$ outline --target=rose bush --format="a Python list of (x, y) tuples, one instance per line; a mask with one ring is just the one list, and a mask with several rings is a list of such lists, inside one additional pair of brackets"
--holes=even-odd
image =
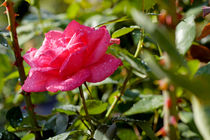
[[(50, 31), (45, 34), (45, 38), (43, 44), (39, 49), (31, 48), (23, 57), (24, 59), (31, 67), (29, 74), (22, 88), (25, 92), (39, 92), (46, 91), (57, 92), (58, 90), (63, 91), (72, 90), (84, 83), (85, 81), (90, 82), (99, 82), (103, 80), (109, 76), (122, 64), (121, 60), (111, 55), (106, 53), (107, 48), (111, 45), (111, 39), (109, 34), (105, 26), (96, 29), (82, 25), (75, 21), (71, 21), (64, 31)], [(116, 43), (116, 40), (113, 41)]]

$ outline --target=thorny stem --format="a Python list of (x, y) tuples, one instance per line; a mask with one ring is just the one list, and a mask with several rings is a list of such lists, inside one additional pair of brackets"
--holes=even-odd
[[(10, 31), (10, 35), (12, 43), (12, 48), (15, 55), (15, 61), (16, 59), (15, 65), (17, 66), (20, 78), (20, 82), (22, 86), (23, 85), (26, 78), (26, 77), (23, 65), (23, 59), (21, 56), (21, 51), (18, 42), (17, 34), (16, 29), (17, 24), (15, 20), (16, 15), (13, 8), (13, 3), (9, 0), (4, 0), (6, 1), (2, 4), (6, 7), (6, 11), (8, 20), (8, 24), (9, 24), (7, 29)], [(31, 100), (30, 93), (27, 93), (23, 91), (24, 98), (26, 105), (26, 109), (28, 113), (31, 123), (32, 127), (36, 128), (37, 130), (39, 127), (36, 118), (33, 105)], [(34, 131), (34, 132), (36, 139), (36, 140), (41, 139), (41, 135), (39, 131)]]
[[(121, 98), (124, 94), (126, 89), (126, 86), (130, 77), (132, 73), (132, 69), (131, 67), (128, 71), (128, 73), (123, 83), (120, 93), (119, 92), (118, 96), (116, 96), (112, 104), (108, 110), (105, 116), (105, 120), (109, 118), (110, 115), (114, 109), (116, 105)], [(135, 58), (138, 57), (139, 54), (143, 46), (144, 36), (144, 31), (142, 28), (142, 35), (138, 43), (136, 51), (134, 56)]]
[(166, 133), (165, 140), (176, 140), (178, 139), (177, 134), (177, 119), (176, 102), (176, 97), (174, 92), (169, 92), (168, 90), (164, 90), (163, 93), (165, 103), (164, 104), (164, 129)]

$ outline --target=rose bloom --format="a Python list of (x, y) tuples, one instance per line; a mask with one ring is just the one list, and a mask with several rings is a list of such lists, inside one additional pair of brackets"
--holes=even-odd
[(26, 53), (23, 57), (24, 59), (31, 67), (29, 74), (22, 88), (25, 92), (39, 92), (48, 91), (52, 92), (73, 90), (81, 85), (86, 81), (96, 83), (94, 82), (99, 82), (105, 79), (111, 75), (122, 64), (121, 60), (117, 58), (110, 54), (106, 54), (106, 50), (112, 43), (112, 41), (115, 43), (119, 43), (119, 40), (115, 40), (111, 40), (110, 36), (105, 26), (96, 29), (82, 25), (75, 21), (71, 21), (64, 31), (50, 31), (45, 34), (45, 38), (43, 43), (41, 47), (37, 50), (36, 48), (32, 48), (26, 52)]

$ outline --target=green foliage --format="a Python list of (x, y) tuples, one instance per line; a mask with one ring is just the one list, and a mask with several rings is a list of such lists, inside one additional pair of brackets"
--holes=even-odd
[(126, 115), (132, 115), (136, 114), (149, 112), (153, 111), (158, 108), (162, 106), (163, 106), (163, 97), (159, 95), (148, 95), (150, 96), (146, 96), (141, 99), (136, 103), (127, 111), (123, 114)]
[(18, 137), (16, 137), (18, 136), (13, 133), (6, 131), (4, 131), (0, 133), (0, 140), (20, 140), (20, 138)]
[(27, 134), (23, 137), (22, 136), (21, 140), (35, 140), (35, 135), (31, 133)]
[(12, 108), (8, 111), (6, 115), (6, 119), (9, 121), (11, 126), (15, 128), (16, 127), (20, 126), (20, 125), (23, 120), (22, 112), (21, 111), (20, 107), (14, 107)]
[(193, 14), (192, 16), (191, 16), (187, 18), (183, 21), (178, 24), (176, 28), (176, 45), (179, 52), (179, 53), (184, 55), (187, 52), (190, 47), (191, 46), (196, 34), (196, 28), (195, 24), (194, 19), (195, 18)]
[(0, 36), (0, 45), (4, 47), (8, 47), (9, 46), (7, 41), (1, 33)]
[(112, 38), (116, 38), (124, 35), (128, 33), (133, 31), (135, 29), (133, 28), (129, 28), (123, 27), (125, 28), (122, 28), (116, 31), (112, 34)]
[[(117, 69), (114, 74), (103, 81), (95, 83), (87, 83), (88, 89), (83, 86), (86, 105), (89, 116), (86, 115), (84, 107), (80, 98), (79, 89), (65, 92), (49, 93), (50, 92), (34, 93), (31, 94), (33, 104), (35, 104), (36, 117), (39, 128), (32, 128), (31, 121), (28, 112), (23, 110), (23, 105), (24, 97), (21, 93), (21, 87), (19, 84), (19, 76), (16, 66), (11, 65), (15, 62), (14, 56), (12, 52), (9, 32), (3, 29), (0, 21), (0, 65), (0, 140), (35, 140), (36, 135), (31, 132), (40, 131), (43, 139), (56, 140), (65, 140), (69, 139), (78, 140), (96, 139), (97, 140), (133, 140), (140, 139), (144, 140), (153, 139), (151, 140), (163, 139), (163, 136), (157, 136), (160, 129), (164, 126), (165, 120), (164, 100), (162, 94), (164, 90), (174, 94), (177, 99), (175, 106), (179, 119), (176, 123), (177, 133), (179, 139), (188, 140), (196, 139), (197, 140), (209, 139), (210, 135), (210, 85), (210, 63), (203, 62), (202, 58), (209, 60), (209, 55), (205, 56), (209, 49), (209, 35), (201, 40), (196, 40), (200, 33), (204, 25), (208, 24), (208, 19), (201, 16), (202, 6), (207, 6), (207, 2), (200, 0), (195, 1), (191, 4), (189, 0), (179, 1), (178, 8), (168, 0), (107, 0), (103, 1), (77, 0), (48, 0), (44, 1), (38, 0), (25, 0), (30, 6), (30, 10), (25, 12), (26, 15), (17, 10), (21, 17), (17, 17), (18, 23), (17, 30), (19, 43), (23, 50), (22, 55), (31, 47), (39, 48), (43, 44), (44, 34), (50, 30), (63, 30), (69, 23), (73, 19), (85, 25), (97, 28), (105, 25), (110, 33), (111, 38), (119, 38), (121, 42), (120, 45), (113, 45), (108, 47), (107, 53), (111, 53), (123, 61), (123, 65)], [(193, 45), (205, 47), (204, 55), (198, 46), (195, 51), (190, 47)], [(161, 89), (160, 81), (166, 80), (165, 90)], [(24, 62), (26, 74), (29, 72), (30, 67)], [(143, 46), (139, 49), (139, 55), (135, 55), (138, 44)], [(18, 7), (19, 3), (14, 1), (18, 9), (27, 9), (22, 3), (23, 8)], [(107, 113), (109, 108), (113, 110), (107, 118)], [(121, 96), (114, 106), (113, 103)], [(125, 79), (128, 79), (127, 84), (125, 84)], [(166, 17), (163, 16), (165, 11)]]
[(181, 56), (180, 55), (176, 49), (175, 44), (174, 46), (174, 41), (173, 36), (170, 32), (163, 27), (160, 27), (151, 22), (149, 18), (145, 15), (137, 11), (138, 10), (133, 9), (132, 14), (133, 17), (135, 21), (138, 25), (143, 27), (146, 31), (147, 32), (151, 35), (152, 38), (156, 40), (162, 50), (166, 51), (171, 59), (172, 62), (178, 65), (183, 64), (184, 62), (184, 58)]
[(72, 105), (68, 104), (70, 105), (65, 105), (59, 106), (55, 108), (54, 109), (55, 112), (66, 113), (64, 114), (71, 115), (76, 115), (77, 113), (78, 112), (79, 112), (80, 107), (78, 106)]
[(112, 124), (111, 126), (101, 126), (97, 128), (94, 134), (94, 138), (96, 139), (105, 140), (112, 140), (115, 135), (116, 131), (116, 124)]
[[(91, 115), (95, 115), (103, 113), (107, 108), (108, 103), (107, 105), (107, 103), (103, 103), (102, 101), (98, 100), (86, 100), (87, 109), (89, 114)], [(85, 115), (84, 107), (82, 106), (80, 109), (80, 113), (81, 115)]]

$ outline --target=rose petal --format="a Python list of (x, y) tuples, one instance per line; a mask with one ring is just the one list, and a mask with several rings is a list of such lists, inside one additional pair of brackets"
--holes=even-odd
[(78, 87), (83, 84), (90, 75), (90, 72), (88, 70), (84, 70), (84, 69), (76, 73), (71, 77), (67, 79), (63, 80), (57, 77), (58, 78), (52, 79), (49, 81), (48, 81), (46, 89), (49, 91), (53, 92), (57, 92), (58, 90), (63, 91), (67, 91), (72, 90)]
[(27, 63), (32, 67), (36, 67), (37, 66), (36, 61), (36, 59), (34, 57), (37, 51), (37, 49), (35, 48), (30, 48), (23, 57), (26, 62)]
[(61, 47), (65, 47), (66, 40), (62, 31), (54, 30), (50, 31), (49, 32), (45, 34), (45, 39), (47, 39), (50, 44), (49, 47), (50, 45), (50, 49), (55, 48)]
[(65, 29), (63, 33), (64, 33), (65, 36), (70, 38), (76, 33), (83, 31), (87, 32), (90, 31), (94, 31), (94, 29), (90, 27), (82, 25), (81, 25), (77, 22), (74, 20), (72, 20)]
[(89, 82), (99, 82), (105, 79), (114, 73), (114, 72), (118, 67), (118, 66), (122, 65), (122, 63), (120, 59), (118, 59), (115, 57), (111, 55), (107, 54), (105, 54), (101, 60), (95, 64), (91, 66), (88, 68), (86, 69), (89, 69), (91, 73), (90, 77), (86, 80)]
[(57, 53), (57, 54), (51, 61), (49, 65), (52, 67), (57, 68), (59, 69), (65, 60), (68, 56), (69, 54), (69, 50), (68, 49), (64, 49), (63, 51)]
[(103, 56), (104, 56), (107, 49), (110, 43), (109, 44), (110, 38), (110, 36), (105, 26), (102, 27), (97, 30), (93, 32), (88, 35), (88, 52), (90, 55), (87, 60), (86, 66), (90, 65), (96, 62)]
[(55, 41), (63, 37), (63, 32), (58, 30), (52, 30), (47, 33), (45, 33), (45, 37), (50, 40), (55, 40)]
[(31, 69), (29, 73), (29, 75), (25, 81), (23, 87), (22, 85), (22, 90), (23, 90), (27, 92), (41, 92), (46, 91), (45, 85), (48, 78), (49, 77), (45, 74), (41, 72), (37, 71), (33, 71), (33, 69)]
[(83, 45), (84, 44), (80, 43), (75, 45), (78, 45), (75, 48), (74, 52), (70, 53), (70, 55), (66, 58), (61, 67), (59, 73), (61, 74), (59, 75), (65, 76), (69, 76), (74, 73), (78, 71), (83, 65), (84, 60), (86, 53), (87, 46), (83, 46)]

